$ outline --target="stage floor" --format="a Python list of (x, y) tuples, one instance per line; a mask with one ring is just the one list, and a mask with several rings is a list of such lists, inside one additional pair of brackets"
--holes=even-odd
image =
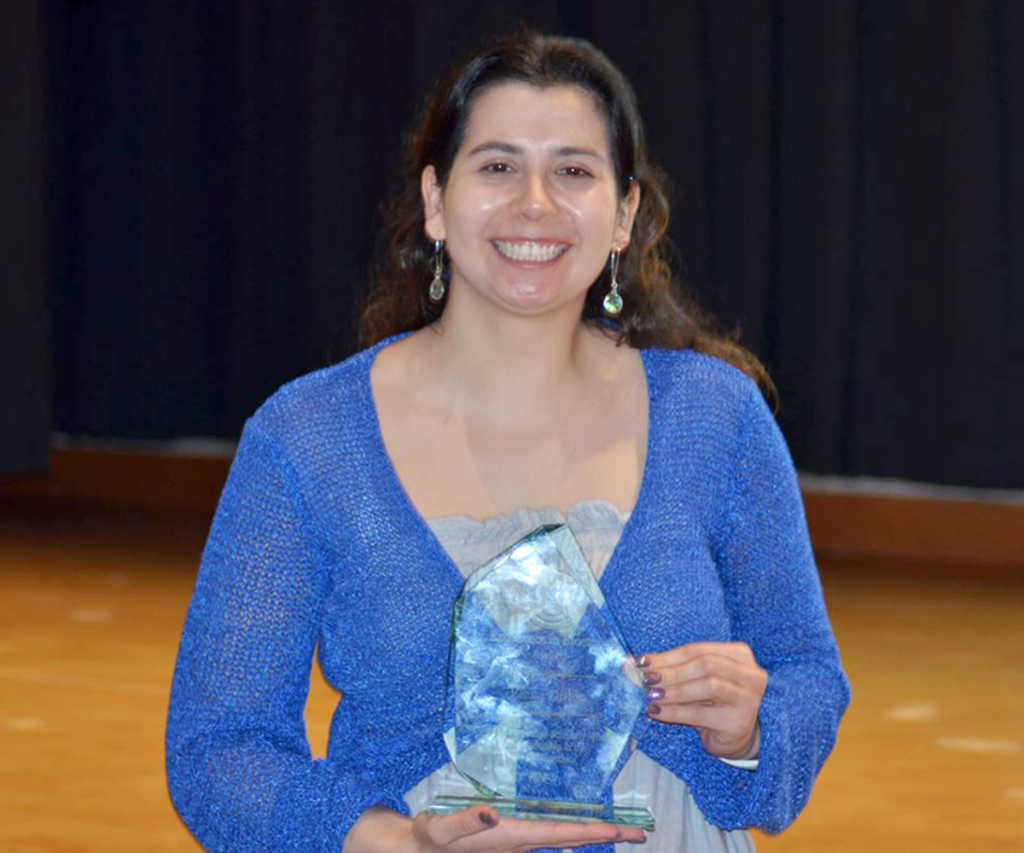
[[(198, 851), (174, 813), (166, 793), (163, 771), (163, 735), (168, 689), (180, 631), (205, 534), (206, 520), (197, 516), (122, 512), (46, 511), (0, 506), (0, 848), (7, 853), (66, 851)], [(1024, 576), (961, 565), (936, 566), (827, 560), (821, 565), (827, 599), (855, 696), (835, 753), (823, 772), (807, 810), (794, 827), (779, 837), (757, 837), (759, 851), (987, 851), (1024, 851)], [(337, 696), (314, 674), (306, 724), (315, 753), (324, 753), (327, 724)]]

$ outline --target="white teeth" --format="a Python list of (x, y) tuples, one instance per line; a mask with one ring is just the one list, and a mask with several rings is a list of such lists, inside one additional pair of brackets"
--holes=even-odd
[(528, 262), (546, 262), (552, 260), (569, 248), (563, 244), (499, 241), (494, 241), (499, 251), (507, 257), (514, 260)]

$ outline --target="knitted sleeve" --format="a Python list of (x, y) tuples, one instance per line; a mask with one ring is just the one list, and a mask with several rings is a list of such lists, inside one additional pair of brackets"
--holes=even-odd
[(362, 811), (383, 799), (330, 761), (312, 759), (302, 719), (327, 581), (327, 560), (293, 468), (280, 442), (257, 424), (258, 415), (247, 424), (213, 522), (184, 629), (174, 677), (166, 737), (168, 788), (177, 811), (204, 849), (212, 851), (341, 851), (345, 836)]
[(849, 702), (849, 689), (829, 622), (809, 538), (794, 467), (783, 437), (761, 395), (751, 386), (739, 435), (730, 494), (726, 533), (718, 557), (719, 570), (732, 620), (734, 639), (749, 643), (759, 664), (769, 672), (769, 681), (759, 714), (761, 741), (758, 768), (753, 772), (728, 766), (701, 750), (691, 756), (696, 762), (694, 796), (709, 820), (723, 828), (759, 827), (769, 832), (781, 832), (797, 817), (809, 798), (815, 778), (834, 745), (838, 724)]

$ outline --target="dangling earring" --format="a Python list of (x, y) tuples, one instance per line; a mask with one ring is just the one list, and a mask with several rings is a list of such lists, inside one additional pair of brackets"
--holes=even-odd
[(618, 291), (619, 283), (617, 279), (619, 267), (619, 262), (620, 254), (619, 250), (615, 249), (611, 253), (609, 262), (611, 283), (609, 293), (604, 297), (603, 304), (604, 311), (611, 317), (615, 317), (622, 311), (624, 303), (622, 297)]
[(438, 240), (434, 242), (434, 257), (433, 262), (434, 272), (434, 276), (429, 288), (428, 294), (431, 300), (436, 303), (441, 301), (444, 297), (446, 289), (442, 276), (443, 272), (443, 254), (444, 240)]

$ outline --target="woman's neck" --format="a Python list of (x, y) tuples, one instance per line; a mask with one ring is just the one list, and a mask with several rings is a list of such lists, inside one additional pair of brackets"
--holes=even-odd
[(444, 316), (423, 340), (423, 368), (429, 372), (437, 387), (474, 401), (474, 408), (493, 407), (497, 413), (530, 409), (572, 396), (583, 388), (595, 370), (601, 371), (601, 354), (610, 343), (596, 331), (583, 324), (575, 307), (541, 316), (518, 316), (503, 312), (461, 312), (456, 304), (447, 306)]

